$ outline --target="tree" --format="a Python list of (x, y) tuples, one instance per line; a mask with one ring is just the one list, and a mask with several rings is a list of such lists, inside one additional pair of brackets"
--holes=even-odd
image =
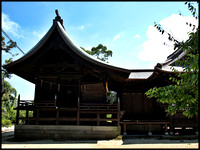
[[(16, 113), (13, 109), (16, 104), (16, 99), (17, 93), (16, 89), (11, 86), (8, 82), (3, 79), (7, 78), (11, 78), (11, 76), (6, 70), (1, 67), (1, 97), (1, 108), (2, 112), (1, 119), (2, 123), (0, 124), (3, 126), (10, 126), (10, 125), (15, 123), (15, 119)], [(1, 40), (1, 54), (2, 52), (3, 51), (12, 55), (12, 57), (16, 56), (17, 55), (13, 55), (10, 51), (13, 47), (16, 47), (16, 42), (14, 42), (11, 40), (7, 42), (7, 44), (5, 43), (5, 39), (2, 35)], [(5, 60), (5, 62), (6, 64), (12, 62), (12, 58), (7, 59), (9, 60)]]
[[(12, 57), (14, 57), (19, 54), (14, 54), (10, 52), (12, 48), (16, 47), (17, 44), (11, 40), (8, 41), (6, 45), (5, 39), (2, 35), (1, 38), (1, 54), (2, 52), (3, 51), (12, 55)], [(4, 83), (4, 79), (7, 78), (11, 78), (11, 76), (5, 69), (1, 67), (1, 72), (2, 74), (1, 78), (2, 76), (1, 82), (2, 83), (1, 86), (2, 84), (1, 90), (2, 95), (4, 92), (4, 86), (3, 88)], [(12, 62), (13, 60), (13, 58), (9, 58), (8, 60), (5, 60), (6, 65), (7, 64)]]
[[(155, 87), (149, 90), (145, 93), (149, 98), (156, 97), (159, 102), (168, 104), (168, 109), (167, 107), (166, 112), (169, 114), (174, 115), (177, 111), (181, 111), (183, 115), (184, 115), (189, 118), (190, 118), (198, 114), (198, 107), (199, 95), (198, 91), (199, 75), (199, 68), (198, 64), (199, 54), (198, 43), (199, 43), (198, 39), (199, 27), (195, 30), (195, 26), (190, 23), (186, 23), (186, 25), (188, 25), (193, 28), (193, 32), (189, 33), (189, 38), (188, 40), (184, 42), (180, 42), (177, 40), (170, 34), (163, 30), (161, 26), (156, 24), (155, 25), (155, 26), (162, 34), (167, 33), (169, 36), (169, 40), (174, 41), (174, 49), (182, 52), (186, 52), (186, 57), (182, 60), (180, 60), (180, 59), (175, 62), (175, 66), (182, 66), (183, 68), (184, 73), (182, 73), (178, 72), (172, 65), (173, 72), (174, 71), (176, 76), (170, 77), (169, 79), (172, 83), (173, 84), (163, 87)], [(193, 16), (197, 19), (198, 17), (196, 14), (196, 10), (192, 5), (192, 4), (187, 2), (184, 4), (188, 4), (188, 8), (191, 12)]]
[[(108, 57), (112, 57), (112, 52), (113, 54), (112, 50), (107, 50), (107, 47), (102, 45), (103, 44), (100, 44), (96, 47), (92, 47), (92, 49), (90, 50), (85, 50), (82, 46), (81, 49), (82, 49), (89, 54), (93, 56), (94, 56), (98, 57), (96, 58), (100, 60), (108, 63)], [(106, 101), (107, 99), (107, 102), (111, 104), (116, 101), (116, 97), (113, 91), (108, 91)]]
[(103, 44), (100, 44), (96, 47), (92, 47), (92, 49), (90, 50), (85, 50), (82, 46), (81, 49), (82, 49), (89, 54), (93, 56), (96, 56), (98, 60), (99, 59), (100, 60), (108, 63), (108, 57), (112, 57), (112, 50), (107, 50), (107, 47), (102, 45)]
[(2, 126), (8, 126), (15, 123), (15, 121), (16, 111), (12, 109), (16, 106), (16, 99), (17, 93), (16, 89), (11, 86), (7, 81), (4, 81), (4, 92), (2, 96)]

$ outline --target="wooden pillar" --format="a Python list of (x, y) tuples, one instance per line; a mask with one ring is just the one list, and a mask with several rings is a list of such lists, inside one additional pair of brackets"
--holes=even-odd
[(59, 108), (56, 108), (56, 125), (59, 125)]
[(167, 128), (167, 123), (165, 123), (165, 135), (168, 135)]
[(20, 93), (18, 96), (17, 107), (16, 120), (16, 125), (20, 124), (19, 123), (19, 111), (20, 97)]
[(118, 107), (117, 120), (117, 126), (120, 126), (120, 121), (121, 117), (120, 110), (120, 98), (118, 96)]
[(120, 98), (118, 96), (118, 111), (120, 111)]
[(124, 128), (123, 135), (127, 135), (126, 130), (126, 123), (123, 124)]
[(195, 118), (195, 124), (194, 128), (195, 132), (196, 135), (200, 135), (198, 133), (198, 113)]
[(26, 119), (25, 124), (28, 124), (28, 115), (29, 111), (28, 107), (28, 103), (26, 101), (25, 105), (26, 109)]
[(100, 124), (100, 117), (99, 110), (99, 106), (98, 106), (97, 119), (97, 126), (101, 125)]
[(78, 80), (78, 100), (80, 98), (81, 90), (81, 77), (79, 77)]
[(174, 129), (173, 120), (173, 116), (171, 115), (169, 116), (170, 120), (170, 135), (171, 135), (175, 134), (173, 133)]
[(40, 124), (39, 123), (39, 109), (37, 108), (36, 112), (37, 110), (36, 115), (36, 125)]
[(57, 95), (55, 93), (54, 105), (56, 108), (57, 106)]
[(151, 124), (149, 122), (148, 127), (148, 135), (151, 136), (152, 135), (151, 128)]
[(78, 97), (78, 101), (77, 112), (77, 125), (80, 125), (80, 97)]

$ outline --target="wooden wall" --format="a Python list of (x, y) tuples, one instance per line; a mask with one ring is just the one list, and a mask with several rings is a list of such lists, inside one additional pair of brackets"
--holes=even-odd
[(154, 100), (153, 99), (149, 99), (143, 94), (145, 93), (123, 93), (122, 96), (122, 106), (121, 110), (125, 110), (125, 114), (123, 115), (123, 119), (132, 120), (149, 120), (153, 119), (160, 120), (164, 120), (166, 117), (166, 113), (165, 113), (163, 108)]
[(88, 103), (101, 103), (105, 102), (106, 98), (106, 91), (104, 86), (103, 83), (96, 83), (94, 84), (84, 84), (81, 86), (81, 90), (82, 96), (81, 102)]

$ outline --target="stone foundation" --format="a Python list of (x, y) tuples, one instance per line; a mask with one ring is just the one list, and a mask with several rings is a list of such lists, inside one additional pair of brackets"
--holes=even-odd
[(15, 134), (14, 132), (15, 139), (20, 140), (30, 140), (49, 139), (75, 139), (73, 140), (82, 139), (97, 139), (95, 140), (104, 139), (111, 139), (117, 137), (121, 132), (121, 127), (119, 126), (80, 126), (60, 125), (15, 125)]

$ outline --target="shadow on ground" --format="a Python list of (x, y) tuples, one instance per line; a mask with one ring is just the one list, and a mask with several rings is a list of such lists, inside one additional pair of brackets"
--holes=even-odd
[(172, 144), (189, 143), (198, 143), (198, 136), (196, 135), (192, 135), (188, 136), (190, 135), (182, 136), (170, 136), (172, 135), (166, 136), (140, 136), (142, 135), (137, 136), (133, 135), (135, 136), (124, 136), (122, 137), (123, 145), (130, 144)]
[(48, 139), (32, 140), (18, 140), (13, 137), (8, 139), (2, 140), (2, 144), (48, 144), (46, 143), (51, 144), (85, 144), (83, 143), (92, 144), (97, 144), (98, 140), (72, 140), (56, 139), (57, 140), (53, 139)]
[(53, 139), (34, 140), (18, 140), (14, 138), (14, 132), (12, 131), (10, 132), (6, 132), (2, 133), (2, 144), (97, 144), (98, 142), (99, 141), (108, 141), (106, 142), (113, 141), (121, 141), (122, 145), (135, 144), (168, 144), (193, 143), (198, 143), (198, 136), (193, 135), (189, 136), (121, 136), (115, 139), (108, 140), (75, 140)]

